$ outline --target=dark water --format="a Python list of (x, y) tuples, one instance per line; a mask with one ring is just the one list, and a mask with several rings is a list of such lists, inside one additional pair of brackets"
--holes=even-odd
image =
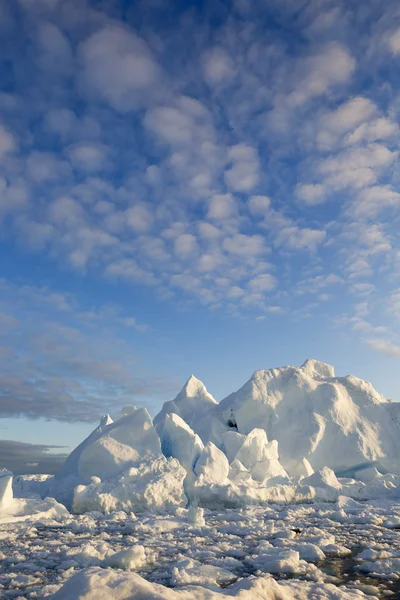
[[(360, 572), (357, 568), (362, 562), (356, 559), (357, 555), (365, 549), (360, 546), (354, 546), (351, 554), (343, 557), (331, 556), (314, 564), (331, 578), (332, 576), (332, 581), (328, 581), (339, 587), (343, 586), (350, 587), (358, 587), (361, 585), (366, 585), (373, 586), (379, 589), (380, 593), (373, 594), (381, 598), (389, 598), (392, 600), (400, 600), (400, 580), (396, 581), (388, 581), (384, 579), (376, 577), (372, 577)], [(294, 579), (302, 580), (304, 578), (298, 575), (289, 576), (281, 575), (276, 577), (277, 580)]]

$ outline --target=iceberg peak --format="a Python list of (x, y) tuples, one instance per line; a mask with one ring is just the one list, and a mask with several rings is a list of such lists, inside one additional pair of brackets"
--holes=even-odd
[(300, 367), (303, 372), (312, 376), (317, 375), (324, 377), (331, 378), (335, 377), (335, 371), (333, 366), (323, 362), (316, 360), (317, 359), (308, 358)]
[(196, 396), (200, 394), (202, 395), (208, 393), (206, 388), (202, 381), (198, 379), (192, 374), (186, 382), (179, 394), (177, 398), (184, 396), (188, 397), (192, 397)]

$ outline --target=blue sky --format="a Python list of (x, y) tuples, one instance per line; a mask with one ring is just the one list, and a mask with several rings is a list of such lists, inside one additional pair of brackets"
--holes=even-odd
[(2, 365), (0, 383), (0, 456), (49, 467), (48, 450), (62, 452), (76, 445), (105, 411), (116, 415), (126, 403), (147, 406), (154, 415), (164, 401), (173, 397), (191, 373), (202, 379), (218, 400), (242, 385), (255, 369), (302, 363), (309, 355), (334, 364), (339, 374), (351, 373), (370, 380), (380, 392), (398, 401), (400, 345), (399, 220), (400, 8), (396, 1), (300, 0), (245, 0), (208, 2), (41, 0), (6, 0), (0, 4), (1, 61), (0, 66), (0, 352)]

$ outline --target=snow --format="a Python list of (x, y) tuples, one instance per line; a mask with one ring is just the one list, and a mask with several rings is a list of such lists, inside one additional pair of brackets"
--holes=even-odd
[(194, 470), (197, 476), (202, 479), (204, 484), (224, 483), (227, 479), (229, 474), (229, 463), (227, 458), (224, 453), (220, 450), (210, 441), (204, 448), (197, 461)]
[(186, 472), (176, 459), (160, 456), (156, 459), (148, 458), (137, 467), (132, 467), (116, 477), (101, 481), (92, 482), (87, 485), (80, 485), (75, 488), (73, 503), (73, 511), (79, 514), (92, 511), (101, 511), (107, 513), (114, 511), (150, 511), (154, 512), (167, 511), (188, 504), (183, 487)]
[(293, 599), (361, 599), (400, 593), (400, 537), (400, 412), (368, 383), (353, 376), (337, 377), (332, 366), (310, 359), (301, 366), (257, 371), (241, 389), (218, 404), (198, 379), (191, 377), (175, 400), (165, 404), (153, 423), (146, 409), (126, 407), (116, 422), (106, 415), (90, 436), (72, 452), (56, 476), (13, 476), (0, 470), (0, 589), (5, 598), (41, 599), (52, 596), (56, 599), (124, 598), (209, 599), (227, 597)]
[(125, 570), (134, 570), (143, 566), (146, 562), (146, 555), (145, 548), (141, 545), (135, 545), (130, 548), (116, 553), (108, 557), (104, 562), (104, 566)]
[(300, 485), (303, 486), (310, 486), (315, 490), (317, 499), (331, 501), (333, 502), (337, 500), (342, 489), (342, 485), (341, 485), (332, 469), (328, 467), (324, 467), (310, 476), (301, 480)]

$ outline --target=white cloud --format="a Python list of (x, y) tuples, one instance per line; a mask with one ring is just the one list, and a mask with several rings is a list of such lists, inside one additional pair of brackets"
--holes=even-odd
[(299, 82), (296, 90), (291, 93), (288, 98), (288, 104), (293, 107), (303, 104), (311, 98), (324, 94), (330, 90), (334, 86), (346, 83), (354, 73), (356, 65), (356, 61), (346, 48), (337, 42), (332, 42), (325, 45), (321, 52), (316, 55), (304, 59), (299, 63), (298, 72)]
[[(197, 226), (199, 234), (203, 239), (213, 240), (217, 239), (221, 236), (221, 232), (218, 228), (211, 224), (204, 221), (200, 221)], [(218, 215), (220, 207), (216, 206), (215, 209)], [(209, 211), (210, 209), (212, 207), (209, 207)], [(214, 211), (214, 207), (213, 209), (212, 213)], [(229, 213), (229, 207), (228, 210)]]
[(223, 248), (232, 255), (253, 256), (257, 256), (265, 252), (266, 249), (263, 237), (259, 235), (251, 235), (237, 234), (233, 236), (225, 238), (223, 242)]
[(99, 144), (80, 143), (70, 146), (68, 149), (68, 155), (74, 168), (90, 172), (100, 171), (106, 167), (108, 160), (107, 158), (108, 150), (107, 146)]
[(224, 174), (226, 184), (231, 190), (241, 192), (251, 191), (257, 185), (259, 178), (259, 157), (256, 149), (246, 144), (241, 143), (231, 147), (228, 152), (228, 159), (231, 163), (231, 167)]
[(17, 143), (15, 138), (13, 134), (9, 131), (0, 123), (0, 158), (4, 156), (9, 153), (11, 153), (17, 150)]
[(80, 204), (73, 199), (66, 196), (58, 198), (49, 206), (49, 217), (52, 222), (61, 226), (75, 226), (84, 220), (84, 212)]
[(174, 240), (174, 251), (176, 256), (183, 260), (189, 259), (196, 252), (197, 248), (197, 244), (195, 236), (191, 234), (183, 234)]
[(269, 291), (275, 288), (277, 284), (277, 281), (275, 277), (269, 274), (261, 274), (254, 278), (249, 281), (248, 285), (250, 289), (254, 291), (265, 292)]
[(81, 56), (84, 69), (83, 74), (86, 84), (107, 101), (115, 110), (124, 111), (134, 109), (143, 104), (143, 95), (150, 91), (155, 84), (160, 81), (160, 70), (146, 43), (131, 31), (125, 28), (116, 25), (103, 28), (92, 35), (81, 47)]
[(297, 184), (295, 192), (296, 196), (307, 206), (313, 206), (318, 205), (324, 202), (326, 197), (327, 192), (325, 186), (322, 184)]
[(266, 216), (267, 213), (271, 205), (271, 201), (269, 197), (260, 195), (250, 196), (248, 203), (249, 209), (251, 214), (255, 216)]
[(325, 176), (326, 184), (338, 190), (347, 188), (348, 187), (358, 189), (372, 185), (377, 181), (379, 174), (392, 164), (398, 156), (398, 152), (389, 150), (386, 146), (377, 143), (373, 143), (363, 147), (342, 151), (337, 154), (326, 159), (321, 160), (318, 167), (318, 171)]
[(157, 107), (147, 113), (145, 122), (147, 127), (156, 133), (162, 140), (171, 144), (186, 144), (194, 141), (193, 136), (193, 131), (194, 123), (193, 118), (177, 108), (173, 107)]
[(352, 214), (356, 217), (374, 218), (378, 213), (386, 209), (395, 208), (400, 205), (400, 194), (392, 189), (390, 186), (380, 186), (373, 186), (360, 192), (352, 204), (351, 207)]
[(235, 200), (232, 194), (215, 194), (210, 198), (207, 215), (207, 218), (218, 221), (223, 221), (232, 217), (236, 216), (237, 212), (237, 205)]
[(219, 255), (213, 254), (204, 254), (200, 257), (198, 262), (197, 267), (200, 272), (210, 272), (216, 269), (221, 263), (221, 259)]
[(382, 353), (388, 356), (391, 356), (396, 358), (400, 358), (400, 346), (397, 345), (388, 340), (380, 339), (365, 339), (365, 343), (378, 352)]
[(372, 293), (375, 289), (375, 285), (368, 283), (359, 283), (351, 285), (350, 290), (352, 292), (355, 294), (361, 295), (368, 295)]
[(388, 38), (388, 43), (391, 50), (394, 56), (395, 55), (396, 56), (400, 54), (400, 27), (393, 32), (391, 34)]
[(340, 106), (335, 110), (328, 113), (321, 119), (317, 135), (317, 143), (320, 149), (327, 150), (331, 149), (337, 142), (339, 138), (349, 131), (353, 130), (363, 123), (370, 120), (378, 112), (375, 104), (366, 98), (358, 96), (349, 100)]
[(203, 68), (205, 80), (211, 87), (219, 84), (222, 82), (231, 80), (234, 76), (235, 73), (234, 64), (231, 58), (224, 49), (220, 47), (216, 47), (206, 53), (203, 60)]
[(348, 269), (350, 280), (358, 277), (364, 277), (372, 275), (373, 271), (369, 263), (365, 258), (356, 256), (349, 259), (347, 266), (347, 271)]
[(311, 252), (316, 252), (317, 246), (323, 242), (326, 236), (326, 232), (322, 230), (314, 230), (310, 228), (301, 228), (295, 225), (292, 225), (281, 229), (276, 236), (276, 244), (279, 246), (283, 246), (288, 249), (300, 249), (307, 250)]
[(344, 140), (344, 145), (350, 145), (359, 144), (363, 142), (367, 142), (380, 141), (398, 134), (399, 130), (398, 125), (390, 119), (384, 117), (380, 117), (371, 121), (368, 123), (364, 123), (352, 132), (347, 135)]
[(397, 289), (392, 292), (389, 298), (387, 310), (388, 310), (389, 314), (393, 315), (396, 319), (400, 319), (400, 289)]
[(132, 206), (126, 210), (125, 215), (127, 225), (132, 229), (137, 232), (144, 232), (148, 231), (151, 227), (153, 223), (154, 218), (149, 206), (143, 203)]

